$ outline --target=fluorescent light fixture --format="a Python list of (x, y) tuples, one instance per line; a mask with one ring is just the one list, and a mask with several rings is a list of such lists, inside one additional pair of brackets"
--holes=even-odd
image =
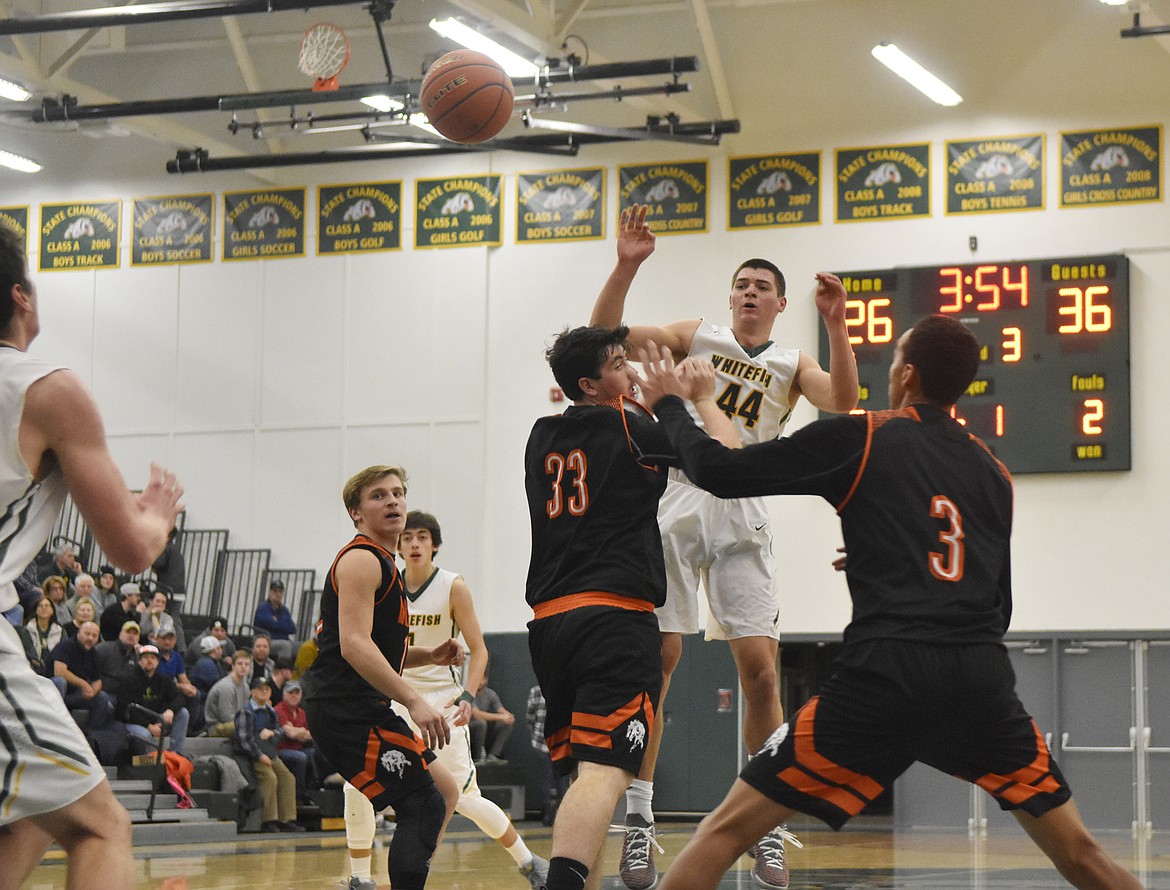
[(458, 43), (467, 48), (484, 54), (498, 62), (510, 77), (533, 77), (539, 72), (539, 66), (503, 46), (472, 28), (453, 18), (449, 18), (442, 20), (432, 19), (429, 24), (432, 29), (443, 36)]
[(379, 112), (387, 113), (402, 110), (404, 107), (403, 103), (384, 94), (377, 94), (364, 97), (359, 101)]
[(22, 102), (30, 98), (31, 94), (28, 90), (16, 83), (0, 77), (0, 98), (8, 99), (13, 101)]
[(35, 173), (39, 172), (43, 169), (42, 165), (35, 162), (22, 156), (14, 154), (0, 149), (0, 165), (10, 168), (19, 172), (30, 173)]
[(894, 44), (882, 43), (872, 48), (872, 55), (888, 68), (938, 104), (946, 106), (953, 106), (962, 102), (962, 97), (937, 77), (901, 51)]
[(1108, 6), (1122, 6), (1127, 4), (1130, 0), (1100, 0), (1101, 3)]
[(414, 113), (409, 116), (408, 121), (410, 125), (428, 132), (439, 137), (444, 138), (429, 122), (426, 116), (421, 113)]

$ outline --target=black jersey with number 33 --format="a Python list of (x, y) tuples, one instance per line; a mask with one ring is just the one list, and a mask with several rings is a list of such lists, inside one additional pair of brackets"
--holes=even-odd
[(694, 427), (680, 400), (667, 397), (654, 406), (693, 482), (722, 497), (779, 494), (815, 494), (827, 499), (839, 512), (846, 549), (846, 573), (853, 602), (853, 618), (844, 635), (847, 643), (880, 638), (942, 643), (1000, 642), (1011, 620), (1010, 541), (1013, 493), (1010, 474), (982, 443), (940, 408), (920, 404), (897, 410), (818, 420), (786, 438), (729, 451)]
[(532, 428), (525, 454), (525, 483), (532, 528), (532, 551), (525, 598), (530, 605), (581, 592), (601, 591), (650, 601), (659, 607), (665, 600), (665, 570), (657, 518), (658, 499), (666, 487), (666, 466), (674, 464), (673, 451), (659, 425), (650, 418), (604, 406), (572, 406), (559, 416), (540, 418)]

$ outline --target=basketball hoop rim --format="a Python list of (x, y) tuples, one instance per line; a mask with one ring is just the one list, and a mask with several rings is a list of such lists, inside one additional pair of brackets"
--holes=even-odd
[[(337, 89), (336, 77), (347, 67), (351, 52), (351, 45), (345, 30), (333, 23), (321, 21), (309, 26), (304, 32), (300, 46), (299, 63), (300, 71), (315, 78), (314, 91)], [(344, 47), (344, 55), (339, 64), (324, 70), (305, 58), (311, 48), (310, 43), (312, 35), (320, 29), (325, 29), (329, 34), (339, 36)]]

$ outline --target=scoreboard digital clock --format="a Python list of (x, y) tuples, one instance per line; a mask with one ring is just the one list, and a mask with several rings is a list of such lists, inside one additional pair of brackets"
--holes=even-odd
[[(1015, 474), (1130, 469), (1129, 260), (1122, 254), (993, 263), (972, 263), (840, 273), (847, 292), (847, 326), (858, 363), (860, 390), (859, 409), (887, 409), (888, 370), (897, 338), (925, 314), (951, 315), (967, 325), (982, 345), (980, 372), (956, 407), (956, 415)], [(820, 327), (821, 367), (829, 367), (827, 335)]]

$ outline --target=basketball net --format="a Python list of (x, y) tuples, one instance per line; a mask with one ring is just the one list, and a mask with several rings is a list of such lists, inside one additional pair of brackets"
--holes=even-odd
[(299, 68), (302, 73), (316, 78), (312, 91), (328, 91), (338, 89), (338, 76), (348, 63), (350, 52), (350, 44), (344, 31), (335, 25), (327, 23), (318, 23), (306, 30), (301, 44), (299, 58)]

